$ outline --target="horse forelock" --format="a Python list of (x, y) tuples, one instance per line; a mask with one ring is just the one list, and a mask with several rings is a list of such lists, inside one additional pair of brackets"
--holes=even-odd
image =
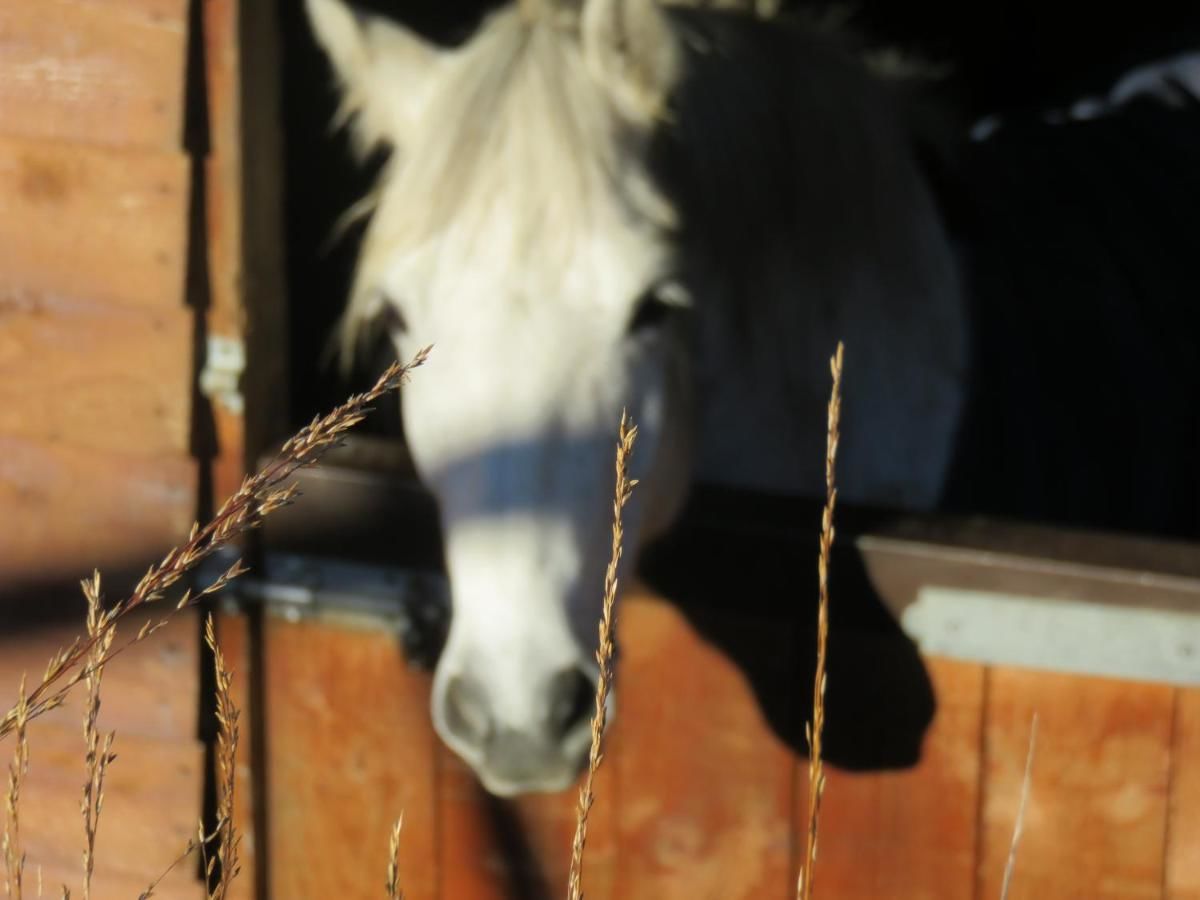
[[(905, 154), (903, 129), (887, 106), (886, 90), (863, 61), (862, 47), (838, 24), (778, 26), (690, 10), (674, 10), (670, 19), (688, 54), (668, 119), (652, 137), (621, 119), (586, 68), (576, 35), (546, 14), (532, 19), (513, 6), (489, 18), (431, 95), (429, 119), (403, 142), (377, 184), (351, 299), (341, 329), (343, 361), (348, 362), (381, 306), (374, 289), (390, 266), (424, 254), (447, 266), (494, 265), (498, 280), (535, 265), (542, 274), (571, 264), (571, 242), (606, 204), (620, 203), (657, 226), (709, 232), (709, 243), (734, 288), (711, 298), (765, 324), (776, 318), (779, 291), (757, 290), (754, 259), (772, 242), (810, 240), (813, 258), (845, 258), (838, 237), (855, 227), (839, 224), (869, 182), (872, 171)], [(812, 277), (836, 279), (840, 274), (817, 272)], [(628, 177), (641, 168), (650, 180)]]
[(670, 228), (674, 213), (649, 183), (639, 179), (629, 160), (643, 153), (644, 136), (618, 116), (584, 64), (577, 37), (551, 16), (530, 21), (516, 6), (492, 15), (430, 95), (428, 121), (400, 142), (371, 194), (347, 214), (347, 219), (370, 216), (349, 305), (340, 329), (343, 361), (348, 363), (380, 307), (374, 289), (385, 270), (408, 257), (417, 258), (434, 246), (446, 265), (493, 265), (498, 279), (534, 262), (552, 278), (555, 266), (567, 266), (572, 258), (570, 243), (615, 202), (630, 219), (654, 228)]

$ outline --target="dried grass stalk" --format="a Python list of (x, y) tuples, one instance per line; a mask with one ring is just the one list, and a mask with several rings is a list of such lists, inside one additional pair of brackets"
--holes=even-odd
[(218, 845), (216, 860), (220, 867), (219, 881), (210, 894), (210, 900), (225, 900), (234, 879), (240, 871), (238, 852), (240, 841), (234, 822), (234, 802), (236, 778), (236, 753), (239, 739), (238, 710), (231, 697), (232, 675), (226, 665), (216, 638), (213, 617), (208, 615), (205, 625), (205, 641), (213, 653), (216, 682), (216, 713), (218, 721), (217, 758), (219, 779), (216, 834)]
[[(161, 621), (147, 623), (133, 639), (94, 658), (93, 650), (117, 621), (137, 608), (159, 601), (191, 569), (240, 535), (258, 526), (268, 514), (294, 501), (295, 486), (281, 487), (297, 470), (313, 465), (353, 427), (363, 420), (376, 400), (405, 383), (413, 370), (425, 363), (430, 350), (426, 347), (406, 365), (393, 364), (369, 391), (352, 397), (331, 412), (316, 419), (285, 443), (276, 457), (256, 475), (245, 479), (240, 489), (224, 503), (214, 518), (205, 526), (194, 525), (186, 543), (171, 550), (140, 579), (132, 594), (103, 614), (103, 628), (59, 650), (50, 661), (40, 683), (29, 694), (25, 702), (25, 715), (29, 721), (61, 705), (69, 691), (113, 658), (162, 627), (175, 611), (195, 604), (245, 572), (240, 560), (208, 587), (194, 595), (189, 589)], [(17, 728), (17, 707), (12, 707), (0, 721), (0, 739), (7, 736)]]
[(85, 756), (86, 781), (83, 788), (80, 810), (84, 819), (85, 839), (83, 854), (84, 875), (82, 893), (85, 900), (90, 900), (90, 892), (95, 860), (95, 843), (103, 801), (103, 790), (105, 774), (114, 757), (111, 750), (115, 734), (111, 731), (101, 739), (97, 724), (101, 703), (100, 689), (105, 659), (109, 653), (116, 633), (116, 623), (103, 611), (100, 573), (95, 571), (92, 578), (80, 583), (87, 602), (86, 627), (90, 645), (85, 670), (87, 697), (83, 721), (83, 731), (86, 749)]
[(1031, 784), (1031, 779), (1037, 732), (1037, 712), (1032, 716), (1030, 735), (1020, 801), (1003, 878), (1001, 892), (1001, 900), (1007, 900), (1015, 868), (1017, 852), (1023, 830), (1023, 826)]
[(14, 900), (21, 900), (23, 875), (26, 859), (21, 847), (19, 810), (22, 784), (29, 767), (29, 752), (27, 732), (29, 713), (25, 677), (21, 679), (17, 704), (14, 709), (14, 728), (16, 736), (16, 744), (10, 764), (5, 809), (5, 825), (2, 846), (5, 869), (5, 893)]
[(827, 449), (825, 465), (826, 501), (823, 513), (818, 562), (819, 592), (816, 671), (813, 688), (813, 720), (805, 726), (810, 752), (809, 771), (809, 795), (806, 849), (797, 885), (797, 896), (802, 900), (810, 900), (813, 891), (814, 873), (818, 849), (818, 821), (825, 784), (822, 760), (822, 736), (825, 712), (826, 668), (826, 652), (828, 629), (828, 572), (834, 535), (833, 517), (836, 500), (835, 467), (839, 435), (843, 346), (840, 341), (830, 364), (833, 385), (828, 409), (827, 432)]
[(599, 669), (595, 699), (595, 710), (592, 721), (588, 771), (580, 791), (568, 884), (568, 900), (582, 900), (582, 863), (587, 834), (588, 817), (594, 800), (593, 781), (602, 759), (602, 738), (606, 722), (606, 702), (611, 683), (614, 648), (612, 636), (613, 612), (618, 586), (617, 574), (623, 550), (622, 510), (628, 501), (637, 482), (628, 478), (628, 463), (638, 431), (623, 412), (620, 424), (615, 464), (616, 480), (613, 508), (612, 551), (605, 578), (602, 616), (598, 629), (598, 647), (596, 658)]
[(403, 824), (403, 815), (401, 815), (394, 824), (390, 836), (389, 859), (386, 888), (388, 900), (403, 900), (403, 893), (399, 885), (399, 842)]
[[(198, 826), (196, 835), (179, 855), (139, 896), (139, 900), (149, 900), (167, 875), (197, 850), (201, 853), (202, 865), (206, 880), (211, 886), (208, 896), (209, 900), (226, 900), (234, 878), (241, 872), (238, 854), (241, 837), (237, 834), (234, 822), (235, 761), (239, 737), (239, 711), (231, 699), (232, 674), (227, 667), (216, 639), (213, 617), (209, 615), (205, 619), (204, 639), (213, 654), (216, 680), (216, 712), (218, 723), (217, 752), (218, 781), (217, 792), (217, 821), (212, 833), (206, 833), (202, 821)], [(209, 856), (208, 846), (217, 841), (217, 854)]]
[(190, 839), (185, 848), (157, 878), (139, 895), (138, 900), (150, 900), (153, 896), (159, 885), (169, 874), (196, 851), (198, 845), (196, 839)]

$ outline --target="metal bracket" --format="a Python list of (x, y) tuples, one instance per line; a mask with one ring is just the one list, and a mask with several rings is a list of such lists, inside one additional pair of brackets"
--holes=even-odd
[(218, 402), (234, 415), (241, 415), (244, 411), (244, 399), (240, 391), (240, 380), (246, 364), (245, 346), (240, 339), (211, 334), (207, 339), (204, 366), (199, 376), (199, 388), (202, 394), (211, 400)]
[[(433, 669), (444, 643), (450, 619), (449, 589), (445, 577), (436, 572), (346, 562), (293, 554), (266, 554), (261, 576), (252, 571), (232, 582), (220, 596), (223, 607), (240, 612), (254, 606), (293, 623), (306, 619), (334, 620), (346, 624), (395, 632), (409, 662), (420, 668)], [(200, 585), (208, 585), (233, 562), (236, 554), (228, 548), (211, 558), (197, 574)]]

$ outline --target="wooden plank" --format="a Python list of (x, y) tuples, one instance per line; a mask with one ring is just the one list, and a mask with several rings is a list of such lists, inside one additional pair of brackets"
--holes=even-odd
[(183, 154), (127, 151), (5, 137), (0, 140), (0, 320), (18, 309), (30, 312), (86, 300), (162, 310), (183, 307), (189, 196), (189, 162)]
[(187, 0), (122, 0), (98, 3), (87, 0), (39, 0), (33, 3), (7, 3), (0, 7), (0, 127), (5, 133), (64, 140), (174, 149), (181, 142), (187, 34)]
[(6, 601), (42, 584), (72, 584), (96, 567), (109, 576), (143, 570), (187, 534), (194, 520), (197, 471), (193, 459), (183, 455), (166, 455), (148, 459), (60, 446), (0, 434), (0, 551), (0, 593)]
[[(118, 757), (106, 774), (103, 809), (96, 844), (97, 872), (124, 875), (149, 882), (178, 857), (194, 834), (201, 814), (204, 749), (200, 741), (159, 740), (118, 731), (113, 746)], [(22, 839), (31, 860), (69, 871), (78, 863), (83, 845), (83, 827), (79, 807), (84, 779), (83, 740), (79, 723), (71, 727), (39, 721), (30, 727), (30, 775), (22, 795)], [(105, 700), (119, 700), (120, 692), (112, 684), (104, 690)], [(107, 701), (102, 708), (100, 728), (108, 730)]]
[[(948, 520), (932, 517), (907, 519), (858, 538), (857, 543), (875, 586), (892, 613), (924, 653), (985, 663), (1181, 685), (1200, 685), (1200, 544), (1015, 525), (985, 520)], [(1067, 632), (1081, 637), (1066, 645), (1058, 637)]]
[[(612, 895), (625, 898), (721, 897), (725, 898), (785, 896), (792, 881), (792, 865), (795, 762), (789, 747), (770, 730), (744, 677), (730, 661), (700, 639), (678, 611), (666, 604), (632, 594), (622, 602), (619, 625), (621, 647), (611, 759), (620, 791), (617, 829), (619, 844)], [(772, 652), (780, 631), (758, 633), (763, 654)]]
[[(207, 249), (209, 304), (206, 313), (207, 331), (212, 338), (245, 344), (245, 314), (243, 290), (243, 194), (239, 17), (242, 5), (236, 0), (203, 0), (205, 52), (210, 148), (205, 164), (205, 220)], [(210, 404), (216, 444), (213, 465), (213, 503), (215, 508), (236, 490), (253, 458), (246, 445), (246, 424), (244, 410), (212, 396)]]
[(189, 452), (192, 372), (193, 315), (182, 307), (145, 310), (46, 295), (22, 308), (8, 310), (0, 343), (0, 434), (134, 456)]
[[(168, 625), (144, 641), (121, 654), (106, 666), (103, 684), (101, 725), (124, 736), (187, 744), (196, 738), (197, 710), (199, 686), (199, 622), (197, 613), (186, 611), (172, 617)], [(85, 602), (80, 596), (56, 598), (57, 609), (70, 609), (76, 602), (80, 616), (68, 623), (24, 626), (18, 629), (6, 624), (0, 633), (0, 705), (5, 711), (15, 703), (21, 674), (28, 673), (29, 683), (41, 677), (52, 654), (69, 644), (84, 631)], [(82, 687), (76, 687), (63, 706), (47, 713), (38, 721), (66, 729), (79, 729), (83, 713)], [(131, 614), (118, 630), (118, 637), (133, 637), (149, 617)]]
[(1175, 698), (1175, 720), (1173, 746), (1166, 872), (1166, 900), (1200, 900), (1200, 689), (1178, 689)]
[[(979, 777), (984, 699), (984, 667), (973, 664), (928, 658), (927, 667), (935, 689), (937, 709), (917, 765), (906, 770), (857, 773), (826, 767), (826, 790), (820, 825), (819, 855), (815, 877), (816, 894), (850, 900), (885, 897), (894, 900), (971, 900), (974, 890)], [(807, 808), (803, 806), (797, 819), (803, 823)]]
[(278, 45), (277, 9), (271, 4), (221, 0), (203, 0), (203, 12), (210, 151), (205, 163), (205, 211), (210, 295), (206, 315), (209, 338), (241, 344), (247, 367), (236, 397), (213, 396), (211, 405), (216, 442), (213, 477), (214, 502), (218, 504), (237, 488), (246, 469), (271, 442), (288, 433), (287, 298), (283, 261), (282, 138), (278, 77), (282, 67)]
[[(575, 827), (579, 783), (567, 791), (508, 800), (488, 796), (469, 767), (444, 746), (439, 746), (439, 794), (442, 900), (504, 900), (511, 897), (535, 898), (561, 896), (566, 892)], [(584, 892), (588, 898), (611, 898), (615, 852), (615, 811), (619, 802), (611, 768), (602, 768), (593, 784), (597, 799), (590, 815), (583, 876)]]
[[(147, 888), (152, 878), (97, 870), (93, 881), (91, 894), (92, 900), (136, 900)], [(171, 873), (155, 890), (153, 896), (157, 900), (204, 900), (206, 894), (202, 880), (190, 872), (181, 870)], [(81, 882), (76, 866), (41, 865), (41, 879), (44, 886), (42, 897), (60, 897), (63, 885), (72, 889), (72, 897), (82, 897), (81, 890), (77, 887)], [(31, 859), (26, 876), (26, 896), (37, 896), (38, 868)]]
[[(114, 749), (118, 756), (109, 771), (97, 847), (96, 897), (113, 897), (135, 885), (134, 897), (182, 851), (202, 813), (204, 750), (196, 735), (198, 688), (198, 633), (195, 613), (180, 613), (163, 630), (117, 657), (106, 667), (99, 723), (101, 730), (116, 730)], [(40, 865), (46, 889), (53, 894), (65, 878), (73, 889), (78, 885), (82, 830), (79, 805), (83, 780), (83, 687), (77, 687), (64, 705), (33, 722), (30, 733), (31, 767), (23, 798), (23, 836), (30, 860), (30, 885)], [(81, 621), (25, 626), (18, 631), (7, 625), (0, 654), (0, 702), (6, 710), (13, 701), (22, 671), (37, 679), (52, 654), (80, 634)], [(185, 866), (164, 882), (161, 897), (197, 898), (196, 869)], [(132, 636), (147, 618), (132, 615), (118, 635)], [(82, 619), (83, 600), (77, 600)]]
[(1163, 890), (1173, 691), (1170, 687), (997, 667), (989, 674), (988, 713), (985, 729), (985, 792), (978, 897), (998, 897), (1020, 795), (1032, 713), (1039, 713), (1038, 737), (1027, 813), (1010, 898), (1160, 898)]
[(437, 830), (434, 769), (435, 739), (428, 718), (429, 677), (407, 669), (396, 639), (386, 632), (311, 621), (293, 624), (272, 616), (265, 623), (264, 709), (269, 737), (266, 749), (270, 823), (268, 861), (273, 895), (297, 898), (375, 898), (386, 873), (390, 827), (402, 812), (405, 822), (401, 848), (405, 896), (415, 900), (437, 896)]

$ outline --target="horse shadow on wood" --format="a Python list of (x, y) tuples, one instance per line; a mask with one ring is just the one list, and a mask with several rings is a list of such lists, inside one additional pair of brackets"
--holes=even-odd
[[(697, 493), (679, 526), (644, 553), (640, 574), (646, 584), (676, 604), (698, 634), (727, 657), (745, 675), (768, 725), (798, 756), (808, 756), (804, 724), (812, 719), (812, 693), (816, 659), (818, 590), (817, 563), (821, 508), (819, 503), (710, 491)], [(852, 538), (881, 514), (838, 510), (835, 516), (836, 535), (829, 580), (830, 598), (824, 760), (841, 769), (861, 772), (902, 769), (916, 764), (936, 707), (931, 681), (916, 646), (901, 630), (871, 584)]]

